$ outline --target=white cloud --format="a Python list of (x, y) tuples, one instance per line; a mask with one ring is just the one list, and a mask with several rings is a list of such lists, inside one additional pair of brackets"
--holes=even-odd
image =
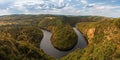
[(101, 10), (105, 9), (107, 7), (103, 6), (98, 6), (100, 7), (96, 7), (96, 9)]
[(88, 3), (87, 0), (80, 0), (81, 3), (86, 4)]
[(107, 10), (120, 8), (120, 6), (116, 6), (104, 5), (98, 6), (100, 5), (93, 7), (98, 10)]
[(17, 0), (13, 5), (17, 7), (23, 8), (27, 6), (27, 8), (39, 9), (43, 10), (44, 8), (44, 10), (51, 9), (61, 9), (65, 7), (68, 1), (71, 1), (69, 0), (64, 1), (66, 0), (24, 0), (20, 1), (22, 0)]
[(120, 6), (107, 5), (103, 3), (89, 3), (91, 4), (87, 4), (84, 8), (88, 9), (86, 8), (90, 9), (103, 10), (109, 9), (107, 10), (112, 9), (120, 8)]
[(119, 8), (120, 10), (120, 6), (115, 6), (102, 4), (89, 4), (89, 5), (85, 7), (81, 13), (84, 15), (84, 14), (87, 15), (85, 14), (90, 15), (95, 15), (102, 16), (115, 17), (120, 17), (120, 13), (119, 15), (120, 11)]
[[(13, 4), (9, 6), (4, 9), (0, 8), (0, 15), (10, 14), (14, 14), (14, 13), (18, 12), (22, 14), (57, 14), (72, 15), (100, 15), (109, 16), (113, 16), (113, 15), (117, 16), (119, 15), (120, 17), (120, 14), (117, 13), (120, 13), (119, 8), (120, 10), (120, 6), (118, 6), (108, 5), (104, 3), (99, 3), (101, 2), (97, 3), (91, 3), (87, 0), (15, 0), (15, 1), (11, 3)], [(0, 4), (1, 3), (5, 2), (5, 0), (0, 0)], [(82, 8), (83, 7), (85, 8)], [(116, 10), (117, 9), (119, 10)]]
[(0, 9), (0, 15), (7, 15), (12, 14), (6, 9), (7, 10)]
[(4, 2), (4, 0), (0, 0), (0, 3)]

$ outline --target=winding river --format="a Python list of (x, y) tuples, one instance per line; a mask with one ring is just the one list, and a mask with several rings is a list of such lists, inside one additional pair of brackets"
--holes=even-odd
[(68, 51), (61, 51), (53, 47), (52, 43), (51, 43), (50, 39), (52, 35), (52, 33), (45, 30), (41, 29), (44, 35), (44, 36), (41, 42), (40, 46), (41, 50), (42, 48), (44, 52), (49, 55), (53, 57), (58, 58), (62, 57), (73, 51), (77, 48), (81, 48), (82, 49), (86, 47), (87, 45), (87, 43), (85, 39), (81, 33), (75, 28), (72, 29), (76, 32), (76, 33), (78, 36), (78, 41), (75, 47), (72, 49)]

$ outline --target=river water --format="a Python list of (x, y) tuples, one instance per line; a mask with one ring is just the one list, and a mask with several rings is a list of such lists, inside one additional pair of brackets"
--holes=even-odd
[(52, 35), (52, 33), (45, 30), (41, 29), (44, 35), (42, 40), (40, 44), (40, 48), (43, 49), (44, 52), (49, 55), (53, 57), (58, 58), (62, 57), (73, 51), (77, 48), (81, 48), (82, 49), (86, 47), (87, 46), (87, 42), (81, 33), (75, 28), (72, 29), (76, 32), (76, 33), (78, 37), (78, 41), (76, 45), (75, 47), (74, 45), (74, 48), (68, 51), (61, 51), (53, 47), (52, 43), (51, 43), (50, 39)]

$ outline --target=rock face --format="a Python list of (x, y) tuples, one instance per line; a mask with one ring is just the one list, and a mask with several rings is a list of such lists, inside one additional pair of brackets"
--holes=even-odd
[[(79, 25), (79, 22), (76, 26), (78, 30), (80, 30), (84, 36), (85, 36), (88, 41), (89, 44), (92, 43), (95, 36), (95, 34), (96, 28), (94, 27), (88, 27), (92, 25), (90, 23), (89, 26), (87, 22), (87, 24), (85, 23), (82, 24), (81, 22)], [(86, 26), (87, 26), (87, 27), (86, 28)]]
[(94, 38), (95, 28), (90, 28), (89, 30), (88, 28), (87, 34), (89, 41), (90, 44), (92, 42), (90, 41)]

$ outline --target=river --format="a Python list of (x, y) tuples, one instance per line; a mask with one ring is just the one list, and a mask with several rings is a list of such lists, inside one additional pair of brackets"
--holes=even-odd
[(44, 52), (49, 55), (53, 57), (58, 58), (62, 57), (73, 51), (77, 48), (81, 48), (82, 49), (86, 47), (87, 46), (87, 42), (81, 33), (75, 28), (72, 29), (76, 32), (76, 33), (78, 37), (78, 41), (76, 45), (75, 47), (74, 45), (74, 48), (68, 51), (61, 51), (53, 47), (52, 43), (51, 43), (50, 39), (52, 35), (52, 33), (45, 30), (41, 29), (44, 35), (42, 40), (40, 44), (40, 48), (43, 49)]

